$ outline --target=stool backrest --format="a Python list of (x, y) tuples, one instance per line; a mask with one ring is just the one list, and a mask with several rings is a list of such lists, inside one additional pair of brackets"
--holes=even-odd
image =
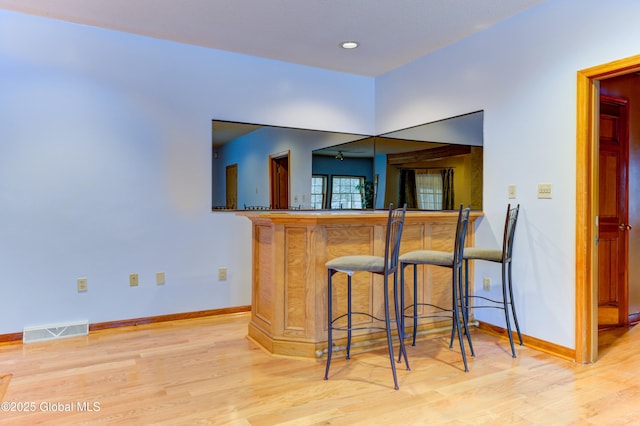
[(462, 203), (459, 208), (458, 220), (456, 230), (456, 234), (454, 246), (454, 253), (453, 266), (455, 267), (461, 265), (463, 261), (464, 248), (469, 218), (470, 211), (469, 207), (463, 209)]
[(384, 274), (388, 275), (397, 271), (400, 248), (400, 243), (406, 211), (406, 204), (401, 208), (393, 209), (393, 204), (390, 204), (386, 231), (385, 248), (385, 267)]
[(507, 262), (511, 260), (516, 226), (517, 221), (519, 212), (519, 204), (515, 207), (513, 207), (509, 204), (508, 206), (503, 239), (503, 246), (502, 261)]

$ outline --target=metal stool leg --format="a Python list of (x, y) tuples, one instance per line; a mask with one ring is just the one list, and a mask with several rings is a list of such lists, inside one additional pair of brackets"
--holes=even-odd
[(516, 313), (514, 303), (513, 291), (512, 286), (512, 279), (511, 262), (509, 259), (508, 270), (508, 285), (509, 297), (509, 302), (511, 306), (511, 310), (519, 340), (519, 343), (522, 347), (523, 342)]
[(352, 275), (348, 274), (348, 278), (347, 301), (348, 305), (347, 314), (347, 337), (346, 358), (347, 360), (350, 359), (350, 352), (352, 333), (352, 285), (351, 276)]
[(413, 313), (412, 311), (413, 319), (413, 335), (412, 346), (416, 346), (417, 328), (418, 322), (417, 299), (417, 264), (413, 264), (413, 287), (414, 291), (413, 296)]
[(453, 321), (454, 325), (452, 328), (452, 333), (457, 331), (462, 356), (465, 370), (465, 373), (469, 371), (467, 363), (466, 355), (462, 333), (460, 325), (460, 313), (458, 307), (458, 294), (457, 296), (458, 290), (457, 291), (458, 284), (456, 278), (455, 278), (458, 272), (453, 267), (452, 274), (453, 274), (452, 281), (453, 314)]
[[(459, 293), (460, 303), (460, 308), (462, 312), (463, 316), (463, 320), (465, 325), (465, 333), (469, 332), (468, 331), (468, 290), (469, 286), (468, 281), (468, 260), (464, 260), (465, 267), (465, 271), (464, 276), (465, 277), (464, 284), (464, 292), (462, 286), (462, 280), (460, 279)], [(450, 349), (453, 345), (454, 335), (452, 331), (450, 342)], [(471, 344), (469, 336), (467, 335), (470, 344)]]
[[(404, 334), (405, 330), (404, 325), (404, 287), (405, 283), (404, 278), (404, 269), (401, 264), (401, 273), (400, 288), (398, 291), (397, 273), (394, 273), (394, 301), (395, 305), (396, 321), (400, 343), (398, 362), (399, 364), (403, 356), (404, 357), (408, 372), (410, 369), (405, 344), (405, 338)], [(399, 292), (400, 297), (397, 296)]]
[(463, 323), (464, 334), (466, 335), (470, 351), (471, 356), (475, 358), (475, 355), (472, 343), (468, 325), (468, 315), (467, 302), (466, 300), (468, 292), (468, 289), (463, 289), (462, 272), (462, 268), (461, 264), (457, 274), (458, 278), (458, 288), (459, 294), (458, 299), (460, 302), (459, 308), (461, 312)]
[(399, 269), (400, 267), (401, 280), (400, 278), (399, 301), (396, 301), (396, 309), (398, 325), (398, 330), (401, 343), (400, 352), (398, 359), (400, 363), (403, 352), (406, 360), (406, 351), (404, 347), (404, 343), (405, 321), (405, 311), (404, 307), (405, 293), (405, 283), (404, 264), (400, 264)]
[(324, 379), (328, 381), (328, 375), (333, 351), (332, 332), (333, 321), (332, 320), (332, 276), (336, 271), (329, 269), (328, 271), (327, 302), (327, 306), (328, 336), (327, 359), (325, 372)]
[(503, 304), (503, 309), (504, 309), (507, 332), (509, 340), (513, 358), (516, 358), (516, 356), (513, 339), (510, 322), (510, 314), (509, 309), (507, 305), (508, 304), (507, 277), (506, 265), (502, 262), (502, 282)]
[(395, 390), (399, 389), (396, 372), (395, 364), (395, 360), (393, 352), (393, 347), (391, 330), (390, 319), (389, 299), (388, 288), (388, 276), (385, 275), (384, 280), (384, 297), (385, 319), (386, 332), (387, 336), (388, 349), (390, 361), (394, 382)]
[(469, 261), (470, 260), (466, 259), (464, 260), (465, 266), (465, 280), (464, 297), (463, 295), (464, 301), (464, 308), (466, 319), (467, 322), (468, 320), (469, 294)]

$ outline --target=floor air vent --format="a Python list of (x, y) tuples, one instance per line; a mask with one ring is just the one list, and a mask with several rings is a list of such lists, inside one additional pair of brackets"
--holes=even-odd
[(70, 323), (65, 324), (33, 327), (26, 327), (23, 331), (23, 343), (31, 343), (51, 340), (86, 335), (88, 334), (88, 321), (84, 321), (80, 322)]

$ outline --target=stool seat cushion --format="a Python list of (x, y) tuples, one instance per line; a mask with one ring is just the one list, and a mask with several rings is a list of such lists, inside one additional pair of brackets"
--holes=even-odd
[(404, 264), (423, 264), (443, 266), (447, 266), (451, 267), (453, 264), (453, 260), (454, 256), (453, 252), (448, 252), (432, 250), (416, 250), (404, 254), (399, 257), (399, 261)]
[(344, 256), (333, 259), (325, 264), (326, 268), (348, 273), (352, 273), (355, 271), (366, 271), (374, 273), (382, 273), (384, 270), (384, 263), (385, 261), (383, 257), (367, 255), (351, 255), (347, 256)]
[(498, 262), (502, 262), (502, 257), (503, 253), (501, 249), (496, 249), (480, 247), (469, 247), (464, 249), (463, 259), (477, 259)]

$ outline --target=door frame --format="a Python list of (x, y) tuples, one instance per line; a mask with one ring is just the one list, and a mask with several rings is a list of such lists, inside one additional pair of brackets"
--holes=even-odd
[(598, 281), (596, 236), (597, 238), (599, 148), (598, 116), (599, 112), (599, 84), (600, 80), (626, 74), (640, 70), (640, 55), (637, 55), (578, 71), (577, 76), (577, 99), (576, 188), (576, 304), (575, 333), (576, 363), (592, 363), (598, 359), (598, 301), (597, 292)]

